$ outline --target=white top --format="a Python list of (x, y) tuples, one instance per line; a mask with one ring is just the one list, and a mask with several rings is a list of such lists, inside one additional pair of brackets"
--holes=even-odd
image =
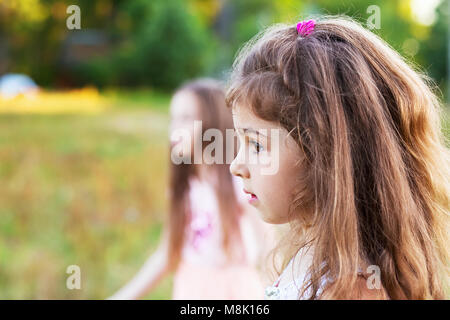
[[(306, 273), (312, 261), (313, 253), (313, 247), (302, 247), (290, 261), (279, 277), (272, 286), (268, 286), (265, 291), (265, 295), (264, 299), (269, 300), (295, 300), (299, 299), (301, 300), (308, 299), (311, 294), (311, 288), (308, 289), (303, 296), (299, 297), (303, 284), (306, 284), (307, 279), (307, 275)], [(323, 278), (317, 294), (319, 296), (329, 279)]]
[[(290, 261), (277, 280), (273, 285), (266, 287), (264, 299), (267, 300), (304, 300), (310, 298), (312, 289), (310, 286), (301, 297), (299, 296), (304, 284), (307, 284), (309, 274), (306, 274), (312, 262), (314, 251), (314, 246), (305, 246), (298, 251)], [(328, 283), (333, 282), (333, 279), (328, 276), (324, 275), (321, 279), (319, 288), (316, 294), (316, 297), (320, 297), (325, 287)], [(362, 268), (358, 266), (358, 275), (364, 274)]]

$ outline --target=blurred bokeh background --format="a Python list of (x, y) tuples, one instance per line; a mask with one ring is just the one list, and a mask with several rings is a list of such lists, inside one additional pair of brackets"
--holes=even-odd
[[(439, 87), (439, 94), (448, 112), (450, 56), (449, 5), (447, 0), (337, 1), (333, 0), (100, 0), (0, 0), (0, 299), (103, 299), (112, 294), (130, 279), (157, 245), (167, 207), (165, 195), (168, 166), (168, 110), (171, 92), (187, 79), (203, 76), (225, 79), (237, 49), (265, 26), (278, 22), (294, 22), (314, 14), (348, 14), (364, 24), (373, 13), (366, 10), (374, 4), (380, 8), (380, 29), (373, 30), (433, 79)], [(68, 290), (66, 269), (70, 264), (81, 267), (82, 285), (81, 290)], [(65, 10), (74, 3), (80, 7), (81, 30), (69, 30), (65, 22), (72, 15)], [(171, 297), (171, 277), (167, 277), (146, 299), (167, 299)], [(444, 133), (450, 137), (448, 116), (444, 112)]]

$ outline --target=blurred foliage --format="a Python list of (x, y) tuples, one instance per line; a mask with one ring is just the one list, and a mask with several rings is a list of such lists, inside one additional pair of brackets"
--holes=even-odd
[[(203, 75), (225, 77), (238, 48), (265, 26), (278, 22), (294, 22), (314, 14), (348, 14), (365, 25), (370, 14), (366, 9), (371, 5), (379, 5), (381, 12), (381, 29), (374, 31), (401, 53), (423, 68), (444, 88), (446, 75), (446, 52), (448, 44), (446, 38), (449, 17), (446, 8), (448, 2), (442, 0), (435, 23), (430, 26), (421, 25), (413, 19), (410, 0), (377, 1), (369, 0), (336, 1), (332, 0), (245, 0), (100, 0), (96, 1), (84, 0), (76, 1), (81, 9), (81, 31), (71, 31), (66, 28), (67, 8), (73, 2), (68, 0), (0, 0), (0, 49), (4, 43), (10, 58), (7, 66), (0, 66), (0, 72), (22, 72), (30, 75), (40, 84), (46, 86), (148, 86), (165, 90), (171, 90), (187, 79)], [(64, 56), (70, 48), (69, 36), (97, 31), (106, 37), (107, 51), (79, 61), (64, 62)]]
[(450, 7), (449, 1), (443, 1), (437, 9), (437, 19), (435, 24), (431, 28), (430, 33), (428, 38), (424, 40), (421, 49), (421, 56), (423, 59), (423, 66), (436, 81), (439, 86), (447, 95), (447, 101), (450, 101), (450, 92), (445, 90), (445, 88), (449, 88), (450, 75), (446, 74), (450, 69), (447, 64), (450, 63), (449, 59), (447, 55), (449, 50), (450, 40), (445, 41), (445, 38), (450, 39), (449, 30), (449, 23), (450, 18), (449, 14), (450, 10), (449, 5)]
[(123, 3), (119, 8), (118, 21), (123, 20), (124, 28), (115, 30), (115, 36), (126, 40), (122, 43), (108, 57), (100, 57), (83, 66), (81, 70), (81, 79), (88, 78), (96, 85), (115, 85), (128, 86), (145, 85), (159, 88), (172, 89), (177, 86), (183, 81), (201, 74), (206, 69), (206, 64), (212, 56), (208, 44), (209, 36), (206, 28), (202, 27), (193, 15), (189, 14), (183, 0), (160, 1), (144, 1), (140, 0)]

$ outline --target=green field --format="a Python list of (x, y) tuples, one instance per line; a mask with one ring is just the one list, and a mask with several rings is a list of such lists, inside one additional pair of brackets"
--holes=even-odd
[[(144, 93), (122, 94), (109, 111), (94, 115), (0, 115), (0, 298), (9, 299), (105, 299), (132, 277), (155, 247), (158, 242), (167, 205), (165, 199), (168, 153), (167, 139), (168, 118), (167, 111), (168, 97), (161, 96), (157, 99)], [(67, 290), (66, 285), (66, 268), (70, 265), (77, 265), (81, 268), (82, 288), (78, 290)], [(157, 289), (145, 298), (166, 299), (171, 298), (171, 278), (167, 277)]]

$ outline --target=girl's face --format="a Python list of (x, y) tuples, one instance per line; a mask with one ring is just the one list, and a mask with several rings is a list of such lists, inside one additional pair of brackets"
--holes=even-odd
[(197, 99), (193, 93), (185, 91), (180, 92), (176, 93), (172, 99), (170, 107), (170, 125), (169, 132), (171, 147), (172, 148), (177, 145), (177, 149), (181, 151), (183, 157), (188, 158), (192, 155), (194, 139), (200, 137), (202, 132), (194, 132), (194, 120), (200, 120), (200, 114)]
[[(240, 144), (239, 152), (231, 164), (230, 169), (231, 173), (242, 178), (245, 191), (249, 193), (249, 202), (257, 208), (265, 222), (276, 224), (288, 223), (289, 207), (293, 200), (296, 187), (296, 173), (298, 169), (297, 164), (301, 155), (300, 149), (294, 139), (288, 134), (287, 130), (275, 123), (266, 121), (259, 118), (247, 107), (238, 107), (233, 110), (233, 122), (239, 138)], [(278, 170), (271, 174), (263, 174), (269, 161), (278, 161)], [(272, 134), (273, 130), (278, 131), (278, 139)]]

